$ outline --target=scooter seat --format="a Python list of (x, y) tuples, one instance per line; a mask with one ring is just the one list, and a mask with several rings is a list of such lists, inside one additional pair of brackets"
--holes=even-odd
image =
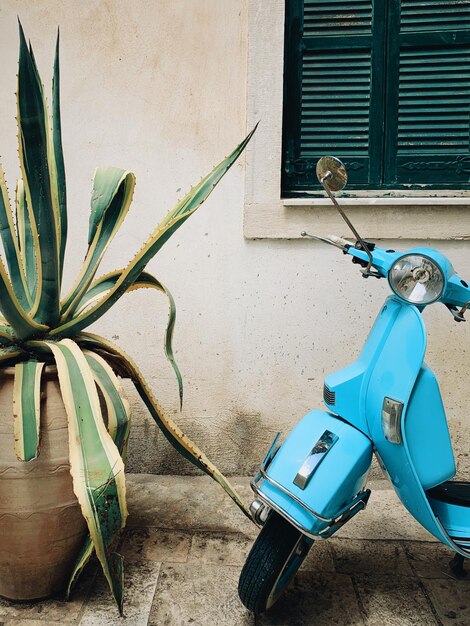
[(447, 481), (427, 491), (427, 495), (436, 500), (450, 504), (466, 507), (470, 507), (470, 483), (461, 481)]

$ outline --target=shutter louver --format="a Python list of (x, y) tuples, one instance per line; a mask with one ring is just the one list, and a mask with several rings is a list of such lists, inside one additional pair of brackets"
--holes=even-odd
[[(344, 157), (368, 158), (369, 111), (370, 105), (370, 51), (353, 51), (333, 53), (316, 53), (307, 52), (304, 56), (303, 68), (301, 121), (302, 129), (300, 147), (300, 158), (333, 152)], [(349, 72), (352, 64), (355, 69), (354, 73)]]
[(468, 29), (470, 26), (470, 3), (466, 0), (433, 0), (429, 1), (417, 0), (401, 0), (401, 32), (409, 32), (430, 31), (434, 32), (444, 30)]
[(337, 0), (305, 0), (304, 5), (304, 36), (331, 35), (336, 35), (367, 34), (371, 32), (372, 18), (372, 7), (371, 0), (352, 0), (341, 2)]
[[(299, 53), (296, 58), (300, 68), (297, 84), (289, 86), (300, 94), (294, 106), (289, 108), (288, 102), (291, 96), (288, 86), (285, 93), (286, 108), (284, 122), (285, 129), (292, 128), (292, 118), (298, 119), (296, 142), (289, 142), (288, 132), (284, 136), (285, 154), (283, 173), (283, 190), (285, 195), (319, 188), (315, 173), (316, 161), (326, 154), (333, 154), (345, 162), (349, 175), (349, 188), (366, 186), (380, 182), (377, 172), (371, 172), (370, 163), (379, 161), (371, 156), (371, 136), (376, 137), (381, 145), (380, 132), (371, 116), (371, 94), (380, 92), (381, 72), (377, 72), (378, 79), (374, 81), (373, 62), (374, 50), (372, 0), (349, 0), (339, 3), (335, 0), (303, 0), (303, 20), (299, 22), (300, 34), (298, 41)], [(287, 84), (291, 73), (296, 70), (286, 64)], [(379, 39), (383, 36), (383, 24), (379, 24), (380, 28)], [(374, 148), (382, 150), (375, 140)]]
[(386, 182), (401, 184), (420, 184), (455, 187), (466, 186), (470, 181), (470, 0), (402, 0), (399, 43), (398, 98), (388, 112), (386, 123), (390, 125), (395, 124), (391, 117), (396, 106), (396, 138), (386, 146), (389, 156), (390, 171), (385, 170)]

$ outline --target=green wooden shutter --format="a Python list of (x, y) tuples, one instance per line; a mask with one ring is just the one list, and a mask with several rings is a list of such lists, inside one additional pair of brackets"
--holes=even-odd
[(350, 188), (375, 187), (380, 184), (383, 137), (383, 102), (385, 14), (385, 3), (368, 0), (286, 0), (286, 49), (285, 64), (283, 193), (286, 197), (319, 188), (315, 173), (316, 160), (326, 154), (334, 154), (345, 162), (349, 171)]
[(470, 180), (470, 0), (400, 0), (392, 0), (389, 6), (388, 35), (386, 138), (384, 168), (384, 182), (386, 186), (423, 185), (444, 188), (468, 187)]

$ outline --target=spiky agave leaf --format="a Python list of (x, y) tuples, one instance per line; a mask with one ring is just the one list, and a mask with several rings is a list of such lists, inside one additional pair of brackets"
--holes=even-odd
[(19, 147), (20, 164), (35, 247), (38, 278), (38, 287), (32, 313), (36, 321), (50, 326), (56, 324), (59, 318), (60, 278), (59, 258), (61, 241), (60, 218), (56, 175), (57, 173), (48, 112), (43, 90), (32, 51), (27, 44), (21, 24), (19, 24), (20, 44), (17, 99), (18, 105)]
[(21, 340), (46, 333), (49, 329), (47, 325), (36, 322), (31, 315), (26, 312), (21, 305), (12, 286), (1, 256), (0, 257), (0, 309), (6, 322), (11, 326), (12, 333), (16, 338)]
[(13, 216), (3, 171), (0, 166), (0, 230), (10, 274), (6, 270), (3, 260), (0, 255), (0, 308), (5, 319), (9, 323), (10, 328), (2, 325), (0, 336), (0, 344), (5, 344), (4, 337), (6, 340), (11, 333), (21, 339), (49, 330), (47, 326), (36, 322), (27, 311), (31, 306), (31, 299), (25, 272), (25, 268), (20, 249), (20, 244), (13, 220)]
[(31, 299), (27, 285), (25, 270), (22, 261), (18, 239), (14, 223), (13, 212), (11, 206), (4, 174), (2, 167), (0, 165), (0, 232), (5, 253), (8, 268), (13, 288), (20, 304), (23, 308), (27, 309), (31, 308)]
[(5, 323), (0, 323), (0, 348), (13, 345), (17, 343), (17, 339), (14, 335), (11, 327)]
[(39, 453), (40, 431), (40, 395), (41, 379), (44, 363), (32, 360), (15, 365), (13, 400), (13, 410), (15, 441), (15, 450), (18, 460), (29, 461), (36, 459)]
[(85, 518), (93, 545), (114, 598), (122, 614), (123, 584), (122, 556), (113, 551), (114, 541), (120, 529), (124, 527), (127, 514), (125, 487), (124, 465), (118, 449), (109, 434), (104, 424), (94, 377), (86, 358), (76, 343), (69, 339), (65, 339), (57, 343), (42, 341), (30, 342), (40, 350), (49, 350), (53, 354), (57, 367), (61, 393), (68, 419), (70, 469), (73, 481), (73, 487)]
[(30, 354), (18, 346), (0, 347), (0, 366), (3, 367), (14, 365), (19, 362), (28, 360), (30, 358)]
[(65, 167), (63, 154), (62, 141), (60, 104), (60, 74), (59, 51), (60, 35), (58, 29), (57, 34), (52, 85), (52, 138), (54, 158), (52, 160), (55, 169), (53, 173), (55, 178), (55, 185), (59, 214), (60, 230), (59, 261), (60, 283), (63, 271), (68, 226), (67, 219), (67, 209), (66, 188)]
[[(124, 462), (126, 461), (128, 440), (131, 421), (129, 405), (118, 379), (112, 369), (104, 359), (98, 355), (88, 350), (84, 352), (97, 386), (100, 390), (105, 401), (107, 412), (107, 429), (118, 449)], [(66, 594), (68, 598), (72, 589), (93, 553), (94, 549), (90, 535), (88, 535), (77, 558), (68, 583)]]
[(125, 463), (127, 456), (127, 446), (131, 423), (131, 415), (129, 403), (125, 395), (119, 380), (109, 364), (99, 355), (89, 350), (84, 350), (85, 357), (90, 368), (95, 382), (103, 397), (106, 407), (107, 422), (106, 426), (110, 435), (120, 452)]
[(67, 320), (74, 311), (88, 288), (94, 277), (105, 252), (126, 217), (131, 203), (135, 185), (135, 178), (133, 174), (117, 168), (102, 167), (96, 169), (94, 177), (88, 242), (89, 246), (82, 268), (68, 295), (61, 304), (62, 321)]
[(91, 333), (81, 333), (76, 339), (78, 344), (84, 348), (93, 350), (95, 352), (103, 351), (107, 361), (112, 363), (117, 362), (119, 368), (127, 372), (140, 396), (157, 424), (169, 442), (181, 455), (218, 482), (247, 517), (252, 518), (243, 500), (230, 482), (197, 446), (182, 431), (173, 420), (166, 415), (163, 409), (155, 398), (138, 367), (128, 354), (107, 339)]
[[(126, 294), (139, 289), (154, 289), (163, 293), (167, 296), (169, 305), (168, 319), (164, 339), (164, 348), (165, 354), (173, 369), (177, 380), (180, 400), (180, 409), (182, 408), (183, 398), (183, 382), (181, 374), (173, 353), (172, 341), (176, 318), (176, 307), (174, 299), (167, 287), (151, 274), (143, 271), (127, 290)], [(121, 269), (107, 274), (92, 283), (90, 287), (77, 306), (77, 315), (84, 311), (102, 298), (104, 294), (109, 293), (119, 279), (124, 270)]]
[(220, 180), (241, 154), (256, 129), (256, 126), (241, 143), (207, 175), (170, 211), (156, 228), (142, 248), (123, 271), (113, 288), (94, 306), (70, 320), (60, 324), (49, 332), (50, 337), (74, 336), (102, 316), (128, 289), (139, 276), (147, 264), (177, 229), (194, 213), (210, 194)]
[(28, 211), (26, 205), (26, 198), (23, 181), (19, 179), (16, 186), (16, 223), (18, 242), (21, 258), (22, 265), (26, 276), (27, 288), (27, 294), (31, 303), (35, 300), (37, 287), (36, 257), (32, 230)]

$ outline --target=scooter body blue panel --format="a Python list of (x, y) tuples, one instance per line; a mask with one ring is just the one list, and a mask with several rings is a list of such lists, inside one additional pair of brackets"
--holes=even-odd
[[(412, 453), (423, 473), (425, 482), (432, 483), (438, 474), (445, 481), (456, 473), (451, 449), (442, 458), (438, 455), (426, 456), (426, 451), (418, 452), (418, 448), (430, 442), (431, 450), (435, 450), (439, 439), (443, 432), (444, 413), (439, 411), (426, 424), (426, 434), (417, 428), (427, 414), (431, 417), (435, 408), (429, 403), (436, 398), (436, 387), (428, 400), (422, 391), (434, 386), (428, 368), (422, 368), (426, 344), (425, 330), (420, 312), (413, 306), (402, 304), (398, 299), (392, 298), (395, 309), (398, 304), (401, 308), (394, 315), (394, 322), (383, 342), (380, 352), (371, 364), (370, 374), (365, 395), (365, 404), (368, 427), (379, 457), (400, 499), (412, 515), (435, 537), (451, 546), (451, 542), (438, 523), (425, 493), (422, 482), (413, 464)], [(391, 443), (385, 437), (382, 425), (382, 404), (385, 396), (401, 401), (404, 406), (401, 419), (402, 444)], [(426, 462), (436, 465), (435, 476), (426, 473)], [(412, 422), (411, 429), (406, 424), (409, 409)], [(418, 381), (416, 397), (413, 401), (413, 391)]]
[[(424, 362), (426, 338), (422, 316), (418, 309), (392, 295), (383, 306), (359, 357), (354, 363), (326, 378), (328, 408), (342, 417), (321, 411), (311, 412), (296, 426), (269, 466), (267, 474), (323, 517), (332, 517), (364, 487), (371, 459), (371, 442), (400, 499), (412, 515), (435, 537), (452, 548), (457, 549), (445, 531), (453, 514), (448, 506), (442, 528), (425, 491), (455, 475), (455, 465), (442, 401), (436, 379)], [(312, 447), (326, 429), (338, 435), (339, 439), (315, 473), (305, 491), (294, 485), (293, 480)], [(299, 524), (314, 534), (322, 531), (327, 524), (312, 517), (293, 499), (265, 481), (260, 490)], [(402, 402), (401, 431), (402, 443), (398, 444), (387, 440), (382, 427), (382, 408), (385, 396)], [(462, 510), (454, 514), (462, 534)]]
[(450, 502), (446, 502), (429, 497), (429, 501), (434, 513), (439, 519), (448, 534), (454, 539), (470, 548), (470, 507)]
[(334, 400), (334, 404), (327, 404), (327, 394), (325, 394), (325, 402), (327, 409), (339, 415), (364, 433), (369, 434), (369, 428), (366, 418), (365, 402), (371, 371), (380, 354), (389, 334), (402, 307), (401, 302), (391, 297), (386, 302), (382, 308), (371, 330), (358, 359), (348, 366), (336, 372), (329, 375), (325, 378), (325, 386), (329, 392), (328, 397)]
[[(273, 459), (267, 470), (267, 475), (324, 518), (335, 518), (340, 511), (352, 501), (365, 485), (372, 458), (372, 444), (364, 434), (346, 422), (324, 411), (314, 410), (305, 416), (291, 432)], [(297, 522), (297, 524), (312, 534), (319, 533), (327, 527), (328, 523), (317, 519), (287, 494), (267, 481), (263, 481), (259, 491)], [(297, 473), (317, 442), (326, 430), (332, 433), (338, 438), (314, 471), (304, 490), (294, 483)]]
[[(445, 414), (437, 382), (432, 372), (423, 363), (426, 346), (426, 336), (421, 314), (418, 309), (393, 296), (387, 299), (378, 316), (358, 359), (349, 366), (329, 376), (324, 380), (329, 392), (327, 398), (335, 402), (326, 406), (368, 435), (373, 440), (377, 454), (385, 468), (398, 495), (413, 516), (430, 532), (439, 539), (451, 545), (436, 520), (424, 490), (455, 476), (455, 466)], [(401, 421), (403, 444), (390, 443), (385, 437), (382, 426), (382, 404), (386, 396), (403, 402), (404, 406)]]
[(453, 452), (446, 417), (438, 384), (433, 372), (424, 364), (420, 370), (410, 398), (403, 426), (411, 460), (417, 475), (424, 490), (434, 487), (454, 476), (456, 471)]

